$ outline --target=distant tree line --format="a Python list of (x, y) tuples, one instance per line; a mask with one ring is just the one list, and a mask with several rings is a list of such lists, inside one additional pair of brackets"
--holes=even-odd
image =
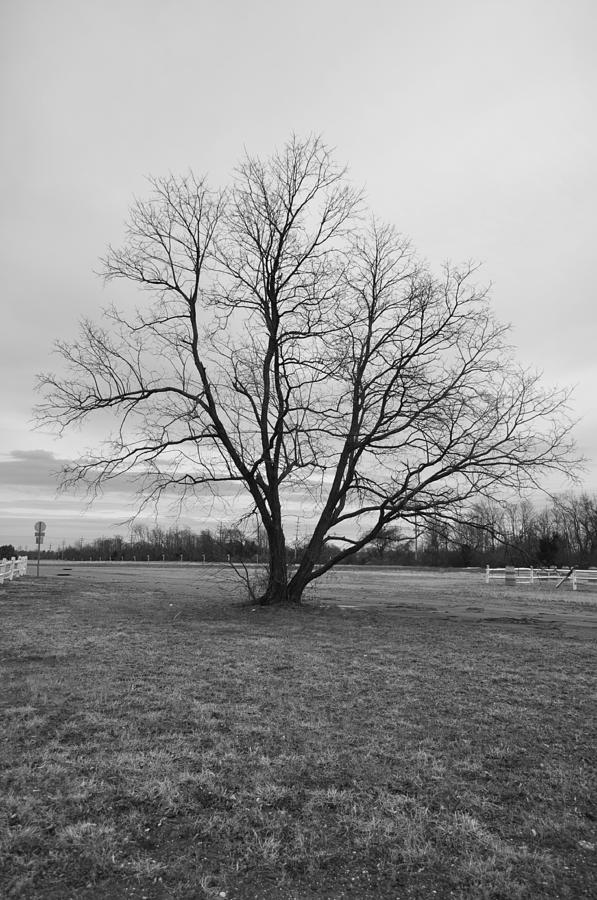
[[(418, 562), (426, 565), (469, 566), (510, 564), (525, 566), (572, 566), (585, 567), (597, 565), (597, 496), (584, 493), (577, 495), (568, 493), (552, 499), (549, 505), (537, 510), (528, 499), (504, 505), (486, 501), (476, 503), (464, 517), (457, 517), (451, 522), (427, 522), (419, 547)], [(406, 550), (406, 556), (412, 555), (412, 541)], [(397, 554), (401, 552), (397, 544)]]
[[(579, 495), (567, 494), (554, 498), (548, 506), (537, 510), (527, 499), (506, 505), (488, 500), (477, 503), (452, 521), (427, 519), (406, 533), (398, 527), (386, 527), (367, 547), (345, 562), (357, 565), (494, 566), (507, 564), (544, 566), (571, 565), (585, 567), (597, 564), (597, 496), (584, 493)], [(42, 558), (73, 560), (235, 562), (264, 562), (266, 545), (257, 534), (248, 534), (240, 528), (221, 526), (216, 530), (203, 529), (197, 533), (188, 528), (163, 528), (135, 524), (128, 539), (119, 535), (65, 545), (53, 550), (42, 550)], [(302, 541), (298, 539), (286, 549), (287, 560), (291, 565), (301, 553)], [(11, 544), (0, 549), (0, 555), (16, 555)], [(324, 554), (332, 556), (338, 549), (330, 543)]]
[(55, 550), (42, 552), (42, 558), (61, 558), (70, 560), (159, 561), (191, 561), (224, 562), (230, 559), (241, 561), (256, 561), (259, 554), (258, 540), (246, 536), (239, 528), (222, 526), (215, 533), (206, 528), (197, 533), (188, 528), (175, 527), (167, 529), (158, 526), (150, 527), (135, 523), (129, 537), (118, 535), (111, 537), (104, 536), (90, 541), (80, 539), (72, 544), (64, 545)]

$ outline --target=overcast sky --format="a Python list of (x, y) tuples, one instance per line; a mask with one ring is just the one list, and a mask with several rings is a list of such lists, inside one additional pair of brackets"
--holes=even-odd
[[(31, 546), (34, 521), (47, 520), (47, 544), (110, 533), (113, 524), (131, 512), (127, 491), (113, 491), (89, 511), (78, 498), (56, 496), (52, 471), (102, 436), (90, 429), (58, 439), (31, 429), (35, 373), (53, 367), (52, 340), (73, 336), (79, 316), (95, 316), (126, 287), (104, 288), (94, 272), (108, 242), (118, 244), (131, 198), (147, 194), (145, 176), (194, 171), (223, 186), (243, 150), (266, 156), (292, 134), (321, 133), (358, 186), (364, 186), (372, 209), (411, 237), (416, 248), (436, 269), (444, 261), (481, 260), (498, 318), (513, 324), (513, 338), (522, 361), (543, 368), (547, 384), (576, 384), (577, 441), (591, 461), (584, 480), (588, 490), (597, 492), (597, 310), (594, 267), (597, 232), (596, 59), (597, 4), (592, 0), (308, 0), (290, 3), (283, 0), (97, 0), (5, 0), (0, 5), (1, 122), (0, 165), (1, 328), (0, 541)], [(214, 524), (223, 511), (204, 507), (186, 521), (194, 527)]]

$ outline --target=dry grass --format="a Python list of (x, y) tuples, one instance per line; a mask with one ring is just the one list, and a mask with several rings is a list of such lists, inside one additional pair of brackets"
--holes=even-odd
[[(227, 900), (310, 900), (314, 898), (593, 898), (597, 839), (594, 801), (595, 751), (595, 607), (552, 598), (547, 610), (540, 596), (507, 595), (478, 583), (459, 587), (448, 579), (408, 591), (404, 608), (265, 610), (211, 602), (202, 586), (179, 585), (169, 594), (167, 582), (88, 580), (76, 573), (69, 578), (46, 577), (11, 583), (0, 592), (2, 623), (3, 803), (0, 812), (0, 893), (11, 898), (209, 898), (226, 893)], [(319, 594), (330, 601), (335, 587), (331, 579)]]

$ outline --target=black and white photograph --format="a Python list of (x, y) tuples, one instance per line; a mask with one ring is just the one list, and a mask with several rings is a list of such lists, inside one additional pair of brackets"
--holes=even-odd
[(597, 6), (590, 0), (303, 0), (96, 0), (4, 0), (0, 5), (0, 242), (2, 261), (0, 350), (0, 897), (34, 900), (588, 900), (597, 896), (597, 115)]

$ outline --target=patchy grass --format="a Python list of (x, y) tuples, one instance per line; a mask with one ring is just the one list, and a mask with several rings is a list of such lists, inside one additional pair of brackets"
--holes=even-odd
[[(20, 580), (0, 590), (3, 803), (0, 809), (0, 895), (27, 898), (210, 898), (224, 895), (230, 900), (305, 900), (339, 898), (584, 898), (595, 897), (597, 828), (595, 804), (595, 632), (597, 609), (569, 604), (559, 620), (499, 616), (494, 592), (490, 618), (467, 619), (442, 609), (438, 585), (434, 609), (255, 609), (197, 599), (200, 592), (169, 593), (161, 586), (85, 582), (73, 577)], [(484, 585), (475, 587), (483, 607)]]

